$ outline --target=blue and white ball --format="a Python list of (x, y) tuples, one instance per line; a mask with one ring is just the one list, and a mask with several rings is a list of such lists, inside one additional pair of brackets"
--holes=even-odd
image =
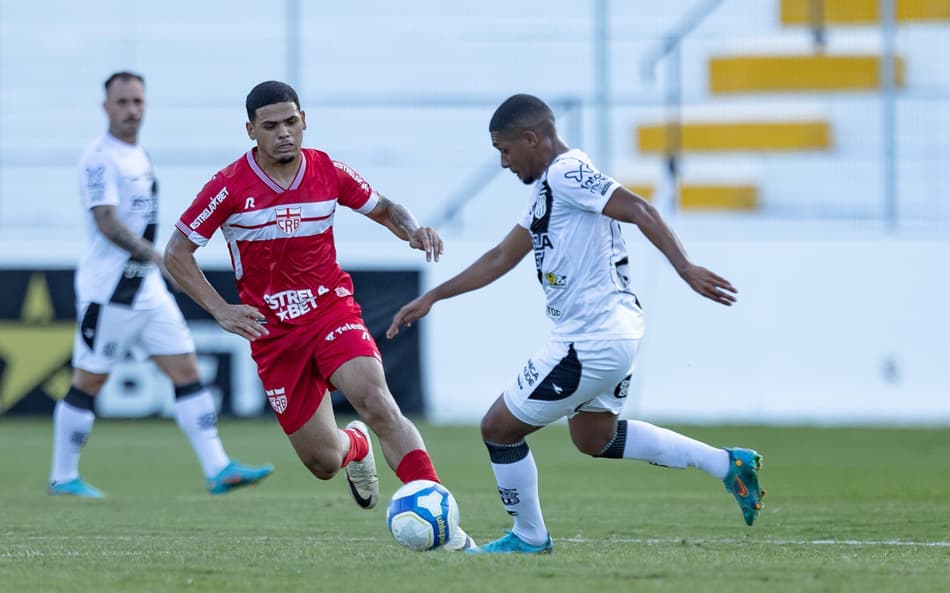
[(458, 525), (459, 515), (457, 503), (450, 491), (439, 483), (427, 480), (416, 480), (403, 485), (394, 494), (387, 509), (387, 521), (390, 531), (396, 540), (404, 546), (416, 551), (423, 551), (435, 549), (445, 544), (451, 537)]

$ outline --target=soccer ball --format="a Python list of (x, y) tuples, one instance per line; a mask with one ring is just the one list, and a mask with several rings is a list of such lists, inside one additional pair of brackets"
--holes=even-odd
[(457, 503), (449, 490), (439, 483), (427, 480), (416, 480), (403, 485), (394, 494), (387, 509), (387, 522), (391, 533), (400, 544), (416, 551), (432, 550), (446, 544), (459, 524), (459, 513)]

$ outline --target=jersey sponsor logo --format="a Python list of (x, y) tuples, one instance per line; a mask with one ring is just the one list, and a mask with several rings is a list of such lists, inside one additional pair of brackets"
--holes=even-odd
[(212, 198), (209, 203), (189, 225), (192, 230), (196, 230), (200, 225), (210, 218), (220, 204), (227, 198), (228, 194), (227, 188), (223, 187), (217, 195)]
[(100, 201), (104, 198), (105, 188), (105, 183), (104, 179), (105, 169), (102, 165), (98, 167), (89, 167), (85, 168), (87, 190), (89, 194), (90, 201), (94, 203)]
[(559, 319), (562, 313), (559, 309), (547, 305), (546, 310), (547, 314), (550, 318), (555, 320)]
[(122, 273), (123, 277), (130, 279), (145, 277), (152, 268), (152, 264), (149, 262), (143, 262), (130, 259), (124, 264)]
[(298, 229), (300, 225), (302, 216), (302, 209), (299, 207), (289, 207), (285, 208), (276, 208), (276, 226), (287, 235), (293, 235)]
[(339, 336), (348, 331), (361, 331), (362, 333), (361, 340), (369, 340), (371, 337), (366, 327), (360, 324), (347, 323), (338, 327), (326, 335), (325, 341), (330, 342), (334, 341)]
[(564, 176), (567, 180), (575, 181), (581, 188), (594, 193), (605, 195), (611, 184), (612, 180), (587, 164), (583, 162), (579, 162), (578, 168), (567, 172)]
[(278, 414), (282, 414), (287, 408), (288, 401), (285, 392), (285, 388), (277, 388), (273, 389), (265, 389), (265, 394), (273, 410)]
[(370, 186), (358, 173), (347, 165), (343, 163), (334, 161), (334, 165), (344, 172), (360, 185), (361, 189), (366, 192), (370, 192)]
[(552, 288), (558, 289), (562, 289), (566, 288), (567, 284), (567, 276), (557, 274), (553, 272), (548, 272), (544, 274), (545, 284)]
[(289, 319), (295, 319), (314, 311), (317, 307), (317, 301), (311, 289), (290, 289), (272, 295), (266, 294), (263, 297), (271, 310), (275, 311), (280, 321), (285, 321)]
[(546, 249), (554, 249), (553, 242), (552, 242), (547, 232), (544, 232), (536, 234), (532, 234), (532, 240), (536, 266), (539, 269), (543, 263)]

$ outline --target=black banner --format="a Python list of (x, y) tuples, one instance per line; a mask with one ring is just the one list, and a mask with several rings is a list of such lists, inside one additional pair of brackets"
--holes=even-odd
[[(76, 326), (73, 269), (7, 269), (0, 272), (0, 414), (50, 414), (56, 400), (62, 398), (69, 386), (71, 369), (70, 360)], [(389, 386), (404, 413), (415, 415), (424, 414), (418, 326), (403, 329), (398, 340), (388, 341), (384, 334), (394, 313), (404, 304), (420, 293), (420, 278), (418, 270), (358, 270), (350, 272), (355, 285), (355, 295), (363, 310), (365, 322), (380, 349)], [(208, 384), (221, 394), (222, 414), (233, 412), (233, 378), (236, 366), (254, 363), (248, 359), (235, 360), (234, 352), (218, 349), (203, 349), (199, 342), (198, 353), (214, 369)], [(230, 270), (205, 271), (210, 283), (230, 302), (239, 302), (233, 274)], [(211, 316), (184, 294), (176, 293), (175, 297), (188, 323), (213, 324)], [(333, 401), (336, 412), (353, 413), (342, 394), (333, 393)], [(271, 414), (268, 406), (260, 406), (264, 414)], [(263, 393), (253, 395), (263, 401)]]

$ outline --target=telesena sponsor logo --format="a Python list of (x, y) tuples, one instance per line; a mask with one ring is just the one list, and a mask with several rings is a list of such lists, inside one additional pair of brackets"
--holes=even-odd
[(195, 230), (212, 215), (220, 204), (227, 198), (228, 194), (227, 188), (225, 187), (219, 192), (189, 225), (192, 230)]
[(361, 331), (363, 340), (370, 340), (370, 335), (366, 327), (359, 324), (347, 323), (338, 327), (326, 335), (325, 341), (330, 342), (334, 341), (339, 336), (348, 331)]
[(279, 319), (283, 321), (290, 319), (295, 319), (313, 311), (317, 308), (317, 300), (311, 289), (290, 289), (273, 295), (265, 294), (263, 298), (271, 310), (275, 311)]

